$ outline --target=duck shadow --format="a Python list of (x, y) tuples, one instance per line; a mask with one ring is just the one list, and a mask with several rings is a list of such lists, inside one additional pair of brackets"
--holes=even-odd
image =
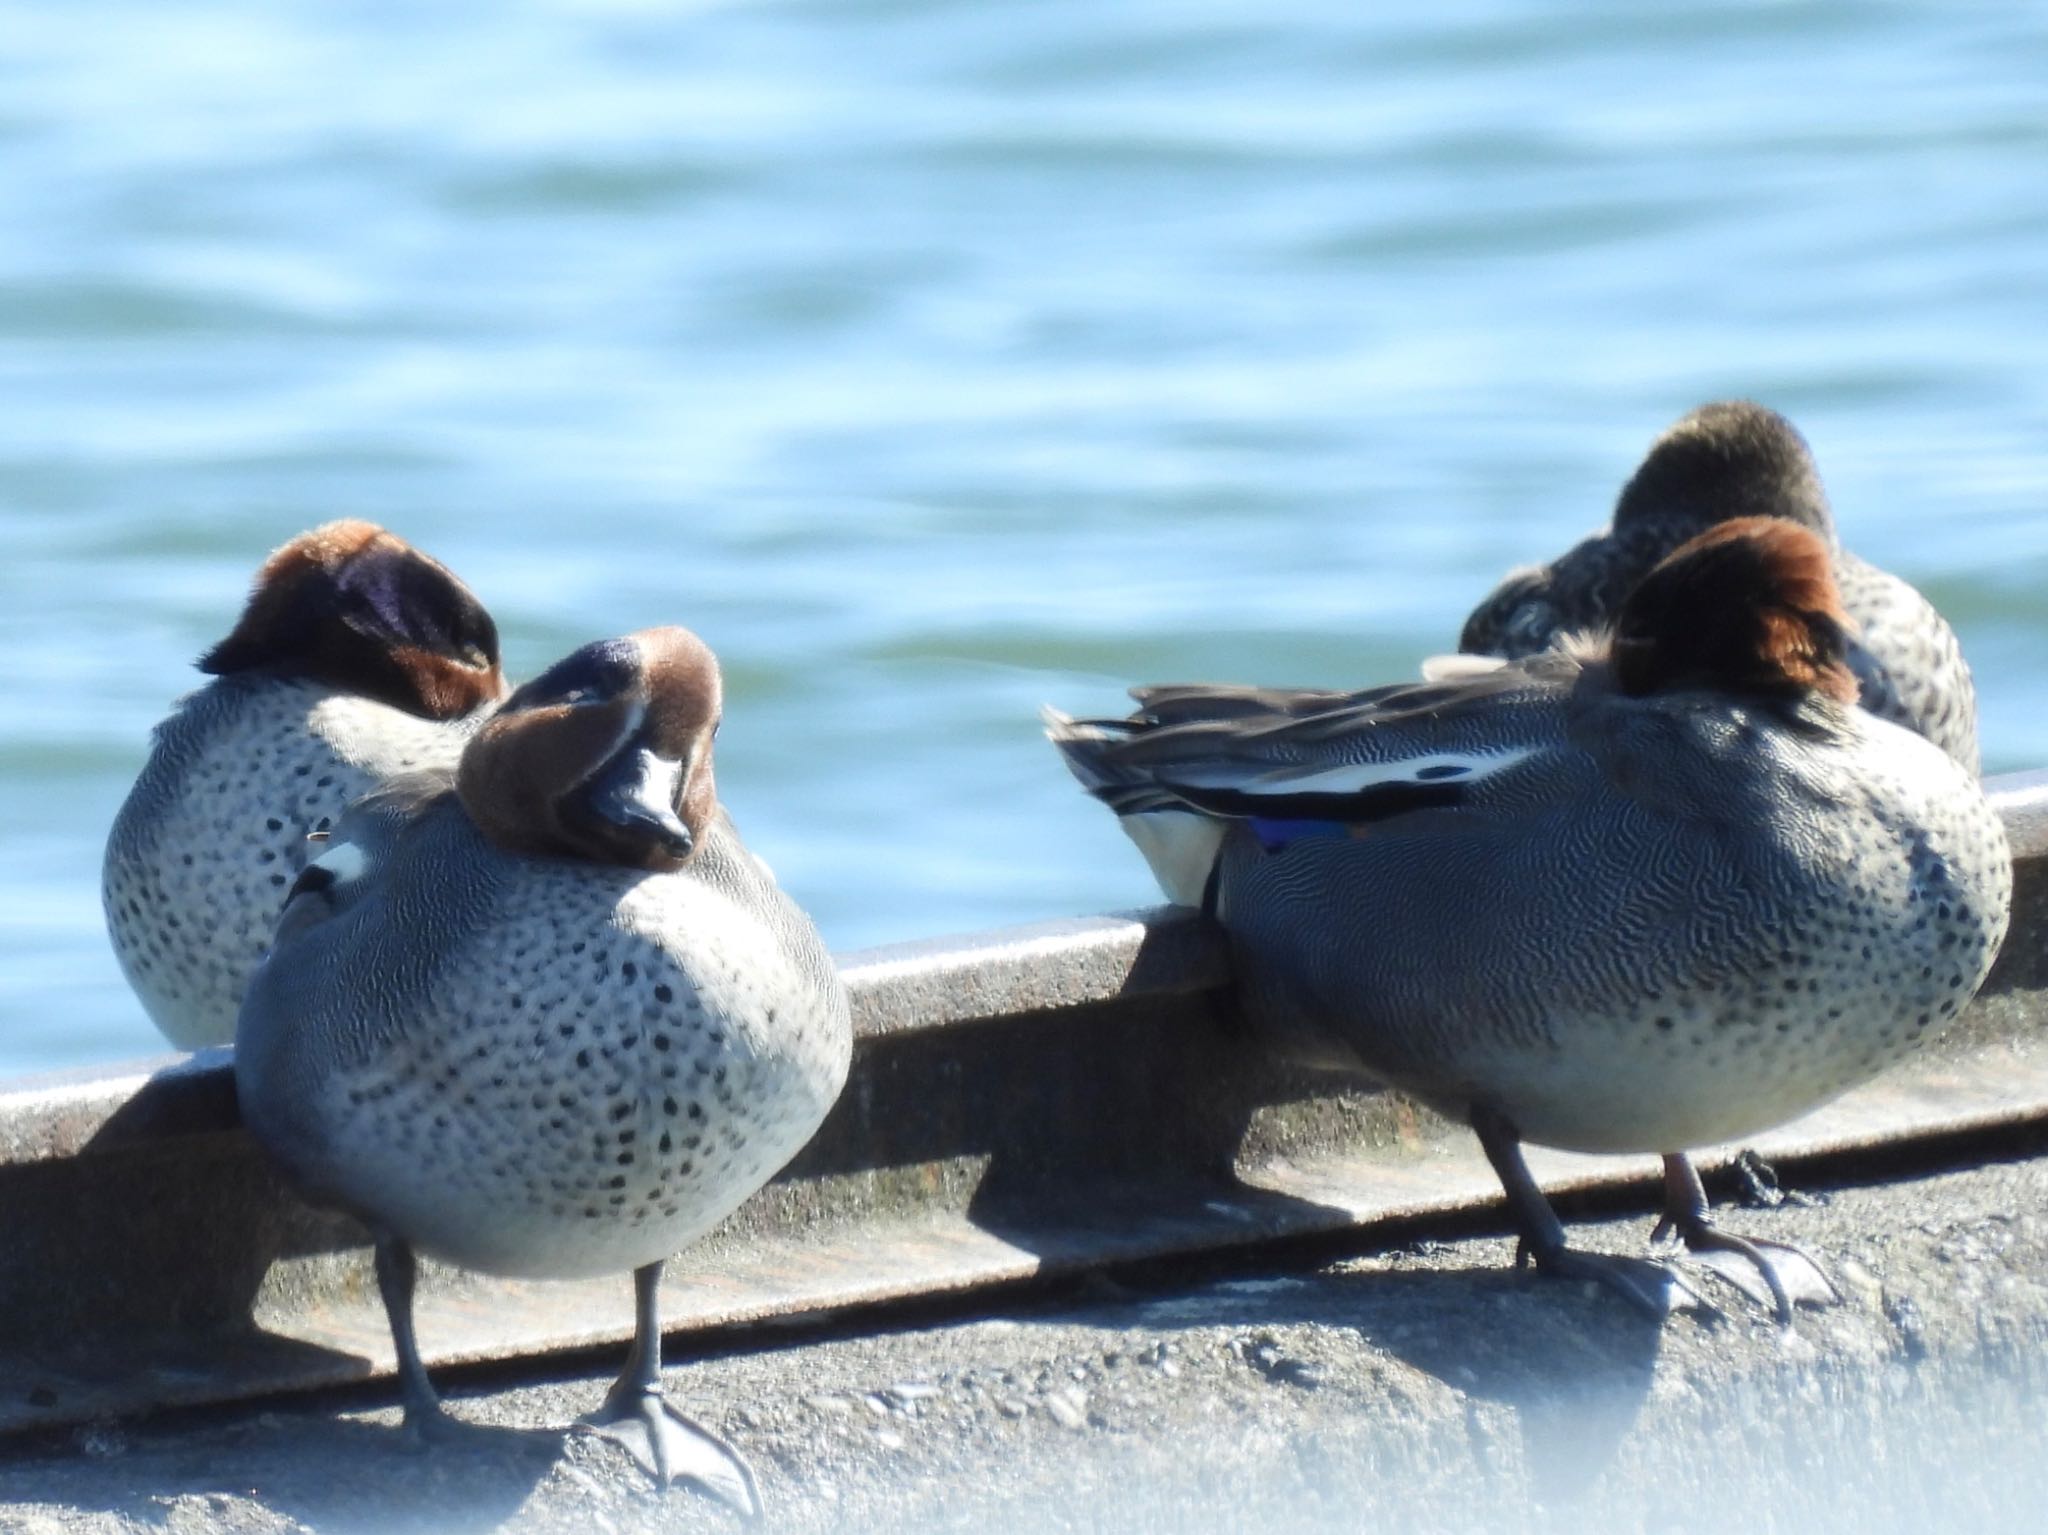
[[(1347, 1270), (1216, 1279), (1198, 1289), (1137, 1298), (1099, 1308), (1099, 1320), (1155, 1333), (1226, 1327), (1240, 1331), (1306, 1325), (1351, 1337), (1397, 1364), (1393, 1371), (1366, 1371), (1375, 1399), (1362, 1410), (1384, 1410), (1398, 1424), (1453, 1421), (1461, 1433), (1475, 1475), (1496, 1486), (1521, 1486), (1536, 1503), (1567, 1506), (1592, 1495), (1604, 1477), (1626, 1463), (1625, 1448), (1650, 1399), (1667, 1328), (1588, 1288), (1502, 1267)], [(1244, 1350), (1244, 1361), (1279, 1388), (1324, 1389), (1313, 1366), (1287, 1357), (1284, 1333), (1272, 1351)], [(1403, 1386), (1400, 1366), (1430, 1379)]]
[(309, 1407), (246, 1415), (156, 1440), (153, 1431), (125, 1445), (54, 1464), (34, 1477), (39, 1485), (10, 1487), (10, 1494), (123, 1517), (156, 1527), (184, 1500), (202, 1500), (209, 1523), (224, 1520), (224, 1499), (247, 1500), (296, 1526), (334, 1535), (377, 1532), (478, 1532), (497, 1529), (517, 1514), (564, 1455), (569, 1430), (512, 1428), (453, 1421), (424, 1446), (398, 1424), (374, 1422)]
[(207, 1400), (223, 1378), (263, 1383), (306, 1379), (333, 1384), (359, 1377), (368, 1367), (361, 1355), (268, 1331), (257, 1320), (266, 1293), (363, 1268), (361, 1227), (343, 1217), (311, 1209), (293, 1197), (239, 1129), (232, 1078), (222, 1051), (208, 1051), (161, 1068), (106, 1117), (80, 1151), (10, 1166), (5, 1180), (12, 1241), (0, 1247), (0, 1397), (27, 1407), (14, 1426), (32, 1426), (37, 1415), (72, 1421), (96, 1419), (151, 1405)]
[[(854, 1209), (873, 1219), (950, 1207), (1007, 1244), (1051, 1263), (1144, 1254), (1130, 1222), (1239, 1224), (1249, 1236), (1341, 1225), (1343, 1211), (1241, 1182), (1236, 1163), (1261, 1116), (1276, 1106), (1329, 1097), (1330, 1085), (1270, 1061), (1243, 1033), (1223, 972), (1221, 931), (1186, 914), (1147, 913), (1147, 933), (1128, 965), (1121, 994), (1088, 1004), (1060, 1005), (1056, 975), (1027, 1010), (934, 1027), (895, 1028), (887, 1015), (857, 1035), (850, 1083), (814, 1139), (733, 1224), (737, 1232), (800, 1224), (821, 1208)], [(968, 1005), (947, 991), (918, 1005), (950, 1011)]]
[(1624, 1445), (1650, 1398), (1667, 1325), (1637, 1315), (1607, 1292), (1503, 1269), (1459, 1272), (1395, 1273), (1366, 1276), (1357, 1332), (1367, 1343), (1464, 1395), (1473, 1454), (1489, 1471), (1520, 1476), (1538, 1502), (1567, 1504), (1587, 1496), (1621, 1460)]
[(1222, 992), (1080, 1009), (1035, 1020), (1031, 1029), (992, 1029), (973, 1043), (980, 1096), (957, 1121), (966, 1132), (950, 1151), (977, 1150), (987, 1158), (965, 1212), (975, 1225), (1044, 1260), (1113, 1258), (1121, 1245), (1142, 1254), (1162, 1244), (1201, 1247), (1341, 1226), (1350, 1219), (1343, 1209), (1245, 1182), (1238, 1170), (1275, 1113), (1309, 1112), (1346, 1085), (1334, 1078), (1285, 1064), (1247, 1037), (1231, 994)]

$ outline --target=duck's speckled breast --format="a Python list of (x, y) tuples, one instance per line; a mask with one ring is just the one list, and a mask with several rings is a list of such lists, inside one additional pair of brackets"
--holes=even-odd
[(440, 725), (370, 701), (310, 683), (251, 676), (222, 678), (186, 697), (156, 730), (150, 756), (112, 827), (103, 864), (103, 901), (110, 937), (121, 967), (152, 1019), (174, 1044), (189, 1049), (229, 1042), (246, 980), (266, 947), (289, 887), (309, 857), (306, 833), (331, 823), (348, 802), (394, 772), (452, 764), (468, 734), (468, 724)]
[(306, 1142), (325, 1148), (309, 1180), (440, 1257), (489, 1272), (560, 1278), (615, 1272), (668, 1256), (734, 1209), (810, 1139), (844, 1083), (851, 1049), (847, 1001), (809, 921), (770, 884), (736, 841), (721, 835), (687, 871), (661, 876), (484, 852), (497, 867), (487, 904), (464, 920), (468, 936), (441, 953), (428, 933), (396, 977), (398, 1029), (348, 1052), (324, 1073), (307, 1106)]

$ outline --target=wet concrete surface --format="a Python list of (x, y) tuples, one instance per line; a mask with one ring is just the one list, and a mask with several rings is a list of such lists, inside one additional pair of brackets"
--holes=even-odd
[[(760, 1329), (728, 1340), (733, 1351), (670, 1369), (670, 1393), (753, 1459), (774, 1531), (1357, 1531), (1832, 1531), (2036, 1531), (2048, 1516), (2048, 1157), (1813, 1192), (1818, 1203), (1727, 1212), (1728, 1228), (1809, 1245), (1841, 1281), (1842, 1305), (1802, 1311), (1788, 1332), (1711, 1275), (1696, 1281), (1716, 1307), (1649, 1324), (1602, 1292), (1510, 1273), (1511, 1243), (1491, 1236), (1135, 1272), (984, 1298), (971, 1314), (873, 1315), (828, 1329)], [(10, 1532), (506, 1531), (529, 1535), (742, 1529), (737, 1519), (683, 1489), (657, 1496), (637, 1467), (608, 1441), (547, 1431), (597, 1404), (612, 1360), (572, 1378), (455, 1377), (448, 1396), (467, 1433), (424, 1452), (411, 1447), (384, 1396), (346, 1395), (84, 1429), (0, 1446), (0, 1528)], [(1611, 1251), (1641, 1251), (1650, 1220), (1640, 1213), (1573, 1224), (1575, 1242)]]

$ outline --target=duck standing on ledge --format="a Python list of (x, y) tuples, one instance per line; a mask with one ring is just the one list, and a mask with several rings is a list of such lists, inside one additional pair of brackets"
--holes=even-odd
[(1974, 685), (1954, 631), (1913, 586), (1842, 549), (1810, 447), (1785, 416), (1749, 401), (1707, 403), (1684, 416), (1658, 438), (1620, 496), (1609, 528), (1594, 533), (1549, 564), (1513, 572), (1469, 615), (1458, 645), (1463, 652), (1517, 659), (1549, 648), (1567, 635), (1612, 622), (1628, 594), (1655, 564), (1687, 540), (1720, 523), (1755, 514), (1797, 521), (1825, 543), (1843, 608), (1854, 626), (1844, 653), (1865, 709), (1927, 737), (1974, 775), (1980, 769)]
[(2012, 873), (2003, 829), (1971, 774), (1923, 738), (1856, 707), (1845, 618), (1822, 539), (1794, 522), (1750, 517), (1719, 525), (1672, 552), (1623, 601), (1613, 631), (1449, 681), (1398, 685), (1335, 699), (1199, 686), (1138, 691), (1132, 717), (1086, 722), (1051, 716), (1050, 735), (1084, 786), (1118, 813), (1174, 899), (1208, 906), (1231, 936), (1244, 1009), (1261, 1033), (1302, 1061), (1364, 1072), (1472, 1125), (1506, 1189), (1525, 1249), (1545, 1272), (1594, 1278), (1661, 1316), (1683, 1290), (1666, 1265), (1575, 1252), (1524, 1165), (1523, 1140), (1581, 1152), (1664, 1154), (1667, 1228), (1712, 1262), (1767, 1288), (1782, 1320), (1796, 1298), (1832, 1293), (1816, 1266), (1794, 1250), (1716, 1230), (1685, 1150), (1750, 1135), (1803, 1113), (1881, 1072), (1952, 1019), (1983, 981), (2007, 925)]
[(357, 1213), (375, 1234), (379, 1283), (393, 1329), (408, 1424), (426, 1433), (442, 1418), (412, 1332), (413, 1249), (493, 1274), (565, 1279), (632, 1269), (639, 1303), (627, 1365), (590, 1424), (626, 1442), (662, 1481), (691, 1478), (747, 1513), (759, 1507), (751, 1475), (737, 1454), (663, 1401), (657, 1292), (664, 1260), (740, 1205), (811, 1138), (845, 1082), (852, 1040), (847, 997), (817, 931), (744, 846), (717, 799), (711, 759), (722, 699), (716, 659), (689, 631), (666, 627), (584, 647), (516, 691), (467, 746), (457, 770), (398, 779), (350, 807), (292, 890), (269, 957), (251, 979), (236, 1037), (236, 1082), (247, 1126), (310, 1198)]
[(331, 822), (349, 802), (392, 774), (454, 761), (482, 712), (505, 693), (495, 627), (487, 611), (452, 571), (370, 522), (327, 523), (282, 545), (263, 565), (239, 623), (198, 665), (216, 679), (180, 701), (154, 732), (151, 754), (112, 827), (103, 862), (103, 902), (112, 945), (130, 985), (159, 1029), (180, 1049), (228, 1043), (249, 973), (265, 950), (288, 889), (310, 856), (306, 834)]

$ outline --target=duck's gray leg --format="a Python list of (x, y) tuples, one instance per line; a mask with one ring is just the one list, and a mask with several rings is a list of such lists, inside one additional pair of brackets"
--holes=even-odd
[(1805, 1251), (1791, 1244), (1739, 1237), (1719, 1230), (1712, 1222), (1703, 1185), (1688, 1156), (1681, 1152), (1664, 1154), (1666, 1202), (1664, 1212), (1652, 1234), (1653, 1243), (1674, 1234), (1705, 1264), (1758, 1302), (1771, 1304), (1780, 1324), (1791, 1322), (1795, 1300), (1824, 1305), (1840, 1301), (1840, 1294), (1819, 1264)]
[(1495, 1110), (1475, 1105), (1469, 1117), (1482, 1146), (1503, 1186), (1519, 1233), (1517, 1268), (1532, 1257), (1539, 1272), (1562, 1277), (1592, 1280), (1609, 1288), (1653, 1319), (1662, 1320), (1680, 1305), (1699, 1302), (1699, 1298), (1669, 1266), (1653, 1261), (1575, 1251), (1567, 1246), (1564, 1228), (1529, 1172), (1521, 1151), (1519, 1134), (1510, 1122)]
[(691, 1482), (751, 1520), (763, 1509), (754, 1477), (745, 1460), (718, 1435), (684, 1415), (665, 1400), (661, 1380), (661, 1330), (657, 1297), (664, 1264), (658, 1261), (635, 1270), (636, 1322), (634, 1339), (622, 1371), (599, 1409), (580, 1421), (582, 1425), (622, 1444), (648, 1469), (663, 1488), (677, 1480)]
[(418, 1353), (413, 1313), (417, 1265), (415, 1256), (408, 1243), (387, 1231), (375, 1230), (375, 1273), (395, 1347), (406, 1428), (422, 1442), (436, 1436), (451, 1423), (438, 1398)]

